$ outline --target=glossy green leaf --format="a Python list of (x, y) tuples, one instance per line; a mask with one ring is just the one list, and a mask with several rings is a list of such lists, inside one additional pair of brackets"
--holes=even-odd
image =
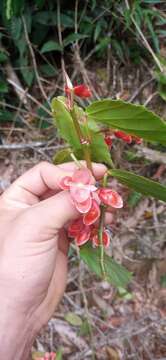
[(88, 118), (89, 119), (105, 125), (111, 128), (119, 129), (131, 134), (138, 136), (150, 141), (157, 141), (163, 144), (166, 144), (166, 124), (161, 120), (159, 116), (148, 110), (143, 106), (131, 104), (120, 100), (116, 100), (104, 99), (106, 100), (97, 101), (88, 106), (86, 110)]
[[(125, 268), (110, 257), (109, 256), (105, 254), (104, 259), (105, 269), (107, 281), (117, 287), (123, 287), (124, 289), (131, 279), (131, 273)], [(89, 268), (99, 276), (102, 277), (101, 265), (100, 260), (100, 250), (99, 248), (93, 249), (90, 243), (87, 243), (80, 248), (80, 256), (83, 261), (87, 264)]]
[(148, 196), (151, 196), (158, 199), (166, 202), (166, 187), (156, 182), (142, 176), (139, 176), (124, 170), (109, 170), (109, 174), (112, 176), (117, 178), (122, 184), (126, 185), (131, 188), (138, 192)]

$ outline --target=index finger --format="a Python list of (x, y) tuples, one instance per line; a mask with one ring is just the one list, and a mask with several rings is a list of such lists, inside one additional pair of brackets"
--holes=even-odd
[[(10, 200), (17, 201), (22, 203), (26, 203), (28, 205), (32, 205), (40, 201), (40, 198), (46, 191), (51, 190), (56, 191), (60, 190), (59, 184), (62, 178), (66, 176), (71, 176), (71, 173), (78, 167), (73, 163), (68, 163), (56, 166), (50, 163), (46, 162), (42, 162), (29, 170), (15, 181), (5, 192), (2, 196)], [(106, 170), (105, 166), (101, 164), (93, 164), (93, 168), (94, 174), (97, 178), (103, 176)]]

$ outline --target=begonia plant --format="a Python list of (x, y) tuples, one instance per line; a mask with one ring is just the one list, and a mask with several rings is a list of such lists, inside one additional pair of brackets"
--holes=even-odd
[[(125, 169), (120, 169), (115, 167), (112, 157), (112, 148), (116, 149), (117, 141), (122, 141), (131, 146), (134, 144), (141, 145), (143, 141), (147, 144), (151, 142), (166, 145), (166, 123), (158, 116), (141, 105), (136, 105), (120, 100), (105, 99), (93, 101), (92, 91), (86, 84), (82, 84), (73, 86), (69, 76), (65, 73), (66, 82), (64, 91), (65, 95), (57, 97), (52, 100), (52, 111), (55, 125), (57, 128), (60, 136), (66, 144), (63, 150), (56, 153), (54, 157), (54, 163), (58, 164), (64, 162), (74, 160), (77, 168), (71, 176), (63, 178), (60, 184), (61, 189), (69, 191), (71, 200), (74, 205), (80, 214), (79, 218), (68, 225), (68, 235), (80, 249), (80, 256), (91, 269), (97, 274), (118, 287), (125, 287), (131, 278), (131, 274), (121, 265), (116, 262), (110, 255), (109, 248), (112, 242), (112, 230), (109, 226), (105, 225), (105, 214), (112, 209), (117, 209), (120, 215), (121, 208), (126, 205), (123, 200), (123, 188), (119, 186), (115, 188), (111, 183), (112, 179), (116, 178), (119, 183), (147, 196), (151, 196), (166, 202), (166, 187), (149, 179), (130, 172)], [(93, 169), (92, 162), (97, 162), (105, 164), (108, 170), (101, 181), (95, 182), (93, 175)], [(85, 160), (86, 166), (81, 163), (80, 160)], [(82, 106), (84, 100), (85, 106)]]

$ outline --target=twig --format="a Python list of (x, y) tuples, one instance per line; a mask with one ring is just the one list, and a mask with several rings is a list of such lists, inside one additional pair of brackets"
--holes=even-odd
[(64, 321), (57, 319), (51, 319), (48, 324), (49, 325), (51, 325), (51, 329), (52, 329), (59, 334), (62, 338), (66, 338), (80, 350), (78, 351), (82, 350), (86, 351), (89, 349), (85, 340), (77, 335), (76, 331), (72, 330), (71, 326), (70, 326)]
[(82, 297), (84, 305), (85, 312), (88, 323), (89, 328), (90, 338), (92, 350), (92, 360), (95, 360), (94, 346), (93, 335), (93, 330), (92, 328), (90, 316), (89, 317), (88, 303), (85, 291), (84, 292), (84, 287), (82, 277), (82, 272), (81, 265), (82, 265), (80, 257), (79, 250), (78, 246), (76, 246), (77, 255), (79, 260), (79, 284), (80, 290)]
[(151, 161), (154, 163), (165, 164), (166, 166), (166, 154), (164, 153), (158, 152), (160, 151), (149, 149), (151, 148), (142, 147), (135, 145), (135, 147), (137, 150), (137, 154), (138, 156), (142, 156)]
[(19, 86), (19, 88), (15, 87), (14, 86), (14, 90), (21, 102), (27, 107), (28, 107), (28, 103), (26, 98), (25, 95), (24, 89), (23, 89), (20, 81), (14, 70), (9, 62), (8, 62), (5, 67), (6, 73), (7, 73), (7, 77), (12, 81)]
[[(161, 63), (151, 47), (144, 35), (139, 26), (135, 20), (132, 14), (130, 16), (132, 21), (134, 24), (137, 30), (145, 45), (145, 46), (149, 52), (150, 52), (154, 60), (161, 72), (165, 71), (164, 70), (161, 64)], [(128, 0), (125, 0), (126, 6), (127, 9), (130, 10), (130, 6)]]
[[(101, 99), (100, 98), (94, 88), (87, 74), (87, 72), (84, 63), (81, 58), (80, 54), (80, 50), (78, 42), (78, 40), (75, 42), (74, 51), (75, 49), (74, 53), (76, 61), (76, 64), (78, 64), (83, 78), (85, 83), (90, 87), (93, 93), (97, 99)], [(78, 0), (76, 0), (75, 3), (75, 32), (77, 35), (78, 29)]]
[(146, 101), (144, 102), (144, 106), (147, 106), (151, 101), (154, 97), (158, 95), (158, 91), (155, 92), (151, 94), (150, 95)]
[(128, 100), (129, 102), (133, 102), (144, 88), (149, 85), (149, 84), (155, 80), (155, 79), (153, 76), (152, 78), (148, 80), (141, 84), (141, 86), (137, 89), (136, 90)]
[(27, 42), (32, 59), (34, 70), (36, 78), (36, 79), (38, 83), (41, 93), (49, 105), (50, 105), (48, 101), (48, 99), (41, 82), (40, 77), (38, 71), (36, 60), (33, 48), (30, 41), (27, 29), (26, 22), (24, 16), (22, 16), (22, 20), (24, 28), (25, 38)]
[(8, 77), (7, 81), (13, 86), (21, 92), (27, 97), (41, 108), (47, 113), (48, 113), (51, 118), (52, 116), (52, 112), (47, 109), (44, 105), (31, 95), (25, 90), (23, 90), (20, 86), (10, 79)]
[(31, 149), (36, 148), (43, 148), (44, 146), (44, 150), (57, 150), (67, 148), (63, 145), (48, 146), (48, 143), (46, 142), (29, 142), (31, 143), (13, 144), (6, 144), (0, 145), (0, 150), (12, 150), (10, 151), (17, 150)]
[(61, 24), (61, 11), (60, 0), (57, 0), (57, 25), (58, 33), (59, 43), (62, 49), (61, 56), (61, 65), (63, 77), (63, 81), (65, 84), (65, 64), (64, 60), (63, 45), (62, 33)]

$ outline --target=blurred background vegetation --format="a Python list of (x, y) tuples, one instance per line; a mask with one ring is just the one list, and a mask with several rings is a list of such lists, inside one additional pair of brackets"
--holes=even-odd
[[(74, 61), (75, 46), (79, 46), (79, 54), (85, 66), (94, 61), (110, 67), (109, 61), (113, 58), (117, 59), (119, 65), (126, 65), (130, 63), (139, 66), (142, 60), (155, 65), (155, 76), (159, 84), (160, 95), (165, 99), (165, 86), (166, 82), (165, 71), (165, 56), (164, 43), (166, 32), (166, 24), (165, 1), (159, 0), (136, 0), (132, 1), (112, 0), (71, 1), (41, 0), (30, 1), (26, 0), (1, 0), (0, 5), (0, 98), (1, 104), (0, 121), (12, 121), (13, 115), (7, 105), (11, 105), (11, 96), (13, 106), (18, 106), (20, 98), (14, 94), (6, 78), (12, 78), (18, 86), (22, 84), (23, 89), (32, 89), (37, 85), (45, 102), (46, 108), (48, 98), (53, 95), (53, 88), (50, 95), (47, 90), (50, 79), (57, 79), (62, 60), (72, 68)], [(34, 96), (38, 98), (40, 94), (34, 93)], [(19, 91), (15, 90), (18, 95)]]

